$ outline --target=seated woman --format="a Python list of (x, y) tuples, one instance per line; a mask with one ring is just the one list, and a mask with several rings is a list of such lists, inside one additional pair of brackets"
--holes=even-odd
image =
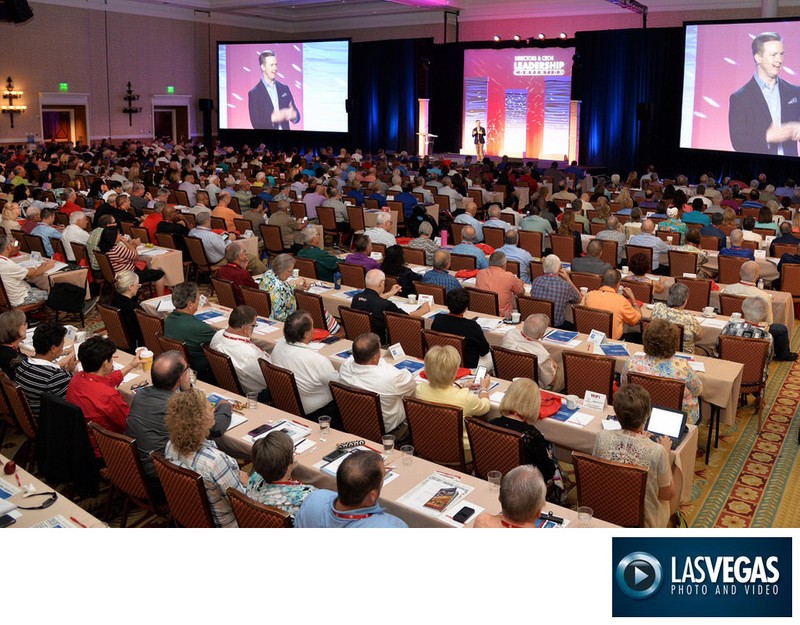
[(677, 251), (688, 252), (696, 254), (695, 273), (702, 277), (709, 278), (714, 277), (715, 273), (705, 267), (708, 261), (708, 255), (706, 251), (700, 248), (701, 238), (700, 231), (693, 229), (686, 232), (684, 239), (685, 243), (676, 248)]
[(611, 209), (607, 199), (604, 197), (600, 197), (597, 201), (597, 211), (595, 216), (591, 219), (591, 223), (602, 224), (606, 224), (607, 220), (611, 214)]
[(14, 376), (14, 371), (20, 362), (27, 359), (26, 355), (19, 351), (19, 345), (25, 338), (27, 330), (27, 322), (25, 314), (17, 309), (13, 309), (0, 314), (0, 369), (13, 380)]
[(602, 459), (645, 467), (648, 471), (644, 504), (644, 527), (667, 527), (671, 511), (677, 510), (677, 495), (680, 491), (674, 483), (670, 462), (671, 440), (666, 436), (662, 436), (656, 443), (643, 429), (650, 414), (651, 408), (650, 396), (642, 386), (631, 384), (622, 384), (614, 395), (613, 404), (615, 415), (622, 429), (600, 431), (597, 435), (593, 455)]
[(672, 245), (681, 245), (688, 229), (688, 226), (679, 219), (679, 209), (673, 206), (666, 209), (667, 219), (659, 223), (657, 229), (660, 231), (665, 231), (675, 233), (675, 235)]
[(252, 458), (253, 470), (247, 485), (247, 496), (258, 502), (281, 509), (294, 517), (307, 495), (316, 490), (314, 487), (292, 479), (292, 472), (296, 465), (294, 458), (294, 444), (290, 436), (281, 431), (275, 431), (255, 442), (252, 448)]
[(767, 206), (763, 206), (760, 210), (755, 228), (764, 229), (768, 229), (772, 231), (771, 236), (778, 236), (778, 224), (773, 221), (773, 215), (771, 211)]
[[(471, 387), (461, 387), (456, 384), (456, 377), (460, 364), (460, 357), (454, 346), (435, 346), (429, 349), (425, 356), (425, 373), (428, 381), (419, 384), (414, 395), (421, 400), (457, 406), (463, 408), (463, 416), (481, 416), (489, 413), (490, 405), (488, 387), (490, 383), (490, 379), (488, 375), (481, 381), (477, 395), (471, 392)], [(469, 441), (465, 427), (462, 442), (469, 461), (471, 456)]]
[(143, 346), (144, 342), (140, 326), (135, 311), (141, 308), (137, 295), (140, 288), (139, 277), (132, 271), (124, 270), (115, 275), (114, 290), (111, 301), (111, 305), (119, 310), (121, 320), (135, 346)]
[(244, 494), (245, 488), (243, 484), (248, 478), (247, 474), (239, 470), (237, 461), (218, 449), (215, 442), (208, 438), (214, 423), (214, 409), (203, 391), (194, 388), (172, 395), (167, 404), (166, 422), (169, 438), (164, 452), (166, 459), (181, 467), (187, 468), (197, 472), (202, 476), (216, 527), (238, 527), (226, 492), (228, 488), (234, 488)]
[(689, 290), (687, 286), (676, 282), (670, 287), (666, 303), (660, 302), (655, 302), (651, 315), (651, 319), (663, 319), (684, 327), (684, 338), (682, 351), (691, 354), (695, 353), (695, 342), (703, 336), (703, 329), (693, 314), (684, 310), (689, 296)]
[(685, 382), (684, 396), (682, 410), (687, 413), (687, 422), (696, 423), (699, 419), (699, 405), (698, 398), (703, 389), (703, 385), (697, 374), (690, 366), (686, 359), (675, 357), (677, 338), (677, 329), (664, 319), (655, 319), (648, 326), (643, 335), (644, 354), (635, 354), (629, 357), (625, 364), (621, 373), (621, 382), (625, 384), (629, 372), (641, 373), (654, 376), (681, 380)]
[(642, 253), (636, 253), (629, 261), (629, 269), (631, 273), (625, 276), (624, 279), (636, 282), (647, 283), (652, 283), (654, 295), (666, 291), (666, 280), (664, 276), (659, 277), (657, 281), (653, 282), (647, 275), (651, 271), (651, 266), (646, 256)]
[(22, 229), (18, 220), (19, 220), (21, 213), (21, 209), (18, 203), (14, 202), (10, 202), (5, 205), (2, 210), (0, 225), (8, 236), (13, 236), (12, 231)]
[(464, 366), (471, 369), (475, 368), (480, 365), (485, 365), (489, 371), (493, 369), (489, 344), (481, 327), (474, 319), (468, 319), (463, 316), (469, 304), (469, 296), (464, 288), (454, 288), (446, 294), (446, 303), (450, 314), (439, 314), (434, 317), (431, 327), (432, 330), (464, 337)]
[(535, 425), (539, 418), (541, 399), (538, 386), (531, 378), (517, 378), (505, 393), (499, 407), (502, 416), (491, 421), (492, 424), (519, 432), (523, 434), (523, 442), (524, 462), (538, 468), (547, 486), (547, 501), (558, 504), (562, 503), (564, 491), (564, 483), (559, 464), (556, 458), (553, 445), (547, 441)]
[(422, 249), (425, 251), (426, 265), (432, 265), (434, 253), (439, 249), (439, 246), (432, 240), (433, 228), (430, 223), (426, 221), (422, 221), (419, 225), (419, 229), (418, 230), (419, 236), (411, 240), (408, 245), (409, 247)]
[(137, 248), (139, 243), (138, 239), (130, 240), (125, 240), (117, 227), (111, 226), (104, 229), (100, 235), (99, 250), (107, 255), (113, 271), (116, 275), (125, 270), (134, 272), (138, 276), (141, 283), (153, 283), (157, 296), (163, 296), (165, 287), (164, 272), (157, 269), (140, 269), (137, 265), (139, 258)]
[[(565, 211), (562, 216), (561, 222), (556, 234), (562, 236), (572, 236), (574, 241), (573, 253), (574, 257), (580, 257), (582, 253), (582, 246), (581, 231), (575, 229), (576, 222), (573, 211)], [(591, 222), (595, 222), (594, 218)]]
[[(302, 290), (307, 290), (311, 285), (308, 281), (303, 280), (295, 284), (289, 283), (288, 279), (292, 277), (295, 263), (293, 255), (288, 254), (280, 254), (272, 260), (271, 268), (264, 273), (259, 288), (267, 292), (270, 298), (271, 310), (270, 318), (279, 321), (285, 321), (291, 314), (297, 310), (297, 304), (294, 292), (299, 285)], [(335, 334), (340, 331), (340, 326), (333, 316), (326, 310), (325, 315), (326, 327), (331, 334)]]
[(405, 261), (403, 248), (399, 245), (394, 245), (386, 248), (386, 253), (380, 268), (386, 275), (395, 277), (401, 288), (400, 295), (403, 297), (407, 297), (412, 294), (416, 294), (416, 290), (414, 286), (413, 281), (422, 279), (419, 275), (405, 265)]

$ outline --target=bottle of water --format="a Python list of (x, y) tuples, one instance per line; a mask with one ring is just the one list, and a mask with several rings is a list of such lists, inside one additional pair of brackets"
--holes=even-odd
[(759, 279), (757, 283), (757, 288), (763, 290), (764, 288), (764, 281), (763, 279)]

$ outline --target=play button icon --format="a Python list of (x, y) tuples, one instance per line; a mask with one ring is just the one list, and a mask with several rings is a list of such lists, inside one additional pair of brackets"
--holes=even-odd
[(624, 557), (618, 564), (616, 572), (616, 581), (621, 590), (632, 598), (643, 599), (652, 595), (659, 589), (662, 579), (662, 570), (660, 562), (653, 555), (643, 552), (633, 552)]

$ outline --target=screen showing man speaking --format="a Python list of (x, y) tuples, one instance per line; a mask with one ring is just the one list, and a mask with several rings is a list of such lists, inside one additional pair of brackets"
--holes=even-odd
[(680, 147), (694, 148), (780, 156), (797, 156), (800, 134), (800, 21), (760, 21), (752, 23), (687, 24), (685, 30), (685, 59)]
[(219, 129), (302, 130), (348, 132), (348, 118), (347, 114), (349, 42), (342, 40), (286, 43), (218, 43)]

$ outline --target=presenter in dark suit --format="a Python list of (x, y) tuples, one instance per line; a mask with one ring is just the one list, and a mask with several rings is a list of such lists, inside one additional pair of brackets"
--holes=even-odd
[(480, 120), (476, 120), (476, 126), (472, 129), (472, 134), (476, 150), (477, 160), (481, 162), (484, 157), (484, 149), (486, 130), (481, 124)]
[(743, 86), (730, 96), (729, 119), (729, 130), (731, 142), (735, 151), (764, 154), (798, 156), (797, 142), (800, 137), (800, 87), (787, 82), (778, 77), (783, 62), (784, 52), (783, 43), (778, 33), (766, 32), (757, 36), (752, 42), (752, 50), (756, 66), (754, 76)]
[(295, 105), (292, 94), (288, 86), (276, 80), (278, 63), (274, 51), (264, 51), (259, 56), (259, 63), (262, 73), (261, 80), (248, 92), (248, 105), (251, 124), (254, 129), (268, 129), (289, 130), (290, 122), (294, 124), (299, 123), (300, 115)]

